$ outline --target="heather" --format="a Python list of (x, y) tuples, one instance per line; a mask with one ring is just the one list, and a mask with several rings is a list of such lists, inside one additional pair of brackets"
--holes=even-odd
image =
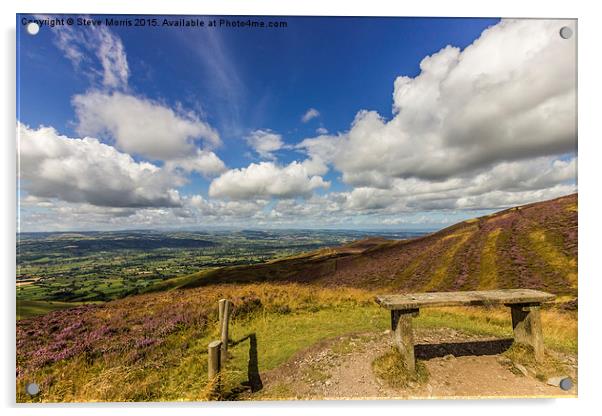
[[(437, 290), (466, 290), (523, 287), (545, 290), (559, 295), (557, 302), (542, 311), (545, 346), (552, 351), (574, 355), (577, 351), (577, 296), (576, 195), (512, 209), (464, 222), (427, 236), (401, 241), (373, 238), (342, 246), (323, 249), (253, 265), (224, 267), (164, 280), (144, 293), (104, 303), (88, 304), (68, 308), (69, 304), (45, 306), (47, 314), (22, 319), (17, 322), (17, 401), (159, 401), (208, 400), (210, 391), (207, 381), (207, 343), (219, 338), (217, 302), (222, 298), (229, 298), (234, 305), (230, 336), (231, 340), (230, 358), (223, 374), (224, 392), (229, 399), (237, 399), (242, 392), (248, 393), (252, 367), (261, 374), (284, 364), (298, 352), (326, 339), (348, 334), (370, 332), (382, 334), (390, 325), (390, 315), (375, 304), (374, 295), (383, 293)], [(448, 308), (423, 310), (415, 320), (416, 327), (457, 329), (470, 334), (503, 337), (513, 336), (509, 311), (503, 308)], [(32, 381), (40, 384), (41, 394), (32, 398), (24, 393), (25, 384)]]

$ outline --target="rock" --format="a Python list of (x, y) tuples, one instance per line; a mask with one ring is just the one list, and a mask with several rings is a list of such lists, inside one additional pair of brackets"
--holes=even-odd
[(502, 356), (501, 356), (497, 359), (499, 363), (504, 365), (508, 365), (512, 364), (512, 360), (506, 357)]
[(327, 380), (325, 383), (326, 386), (330, 386), (332, 383), (332, 381), (331, 380)]
[(384, 335), (388, 335), (392, 332), (390, 331), (392, 330), (388, 329), (384, 331), (383, 334)]
[(547, 384), (553, 386), (562, 388), (564, 390), (570, 390), (571, 387), (572, 389), (573, 383), (569, 376), (559, 376), (557, 377), (552, 377), (547, 380)]
[(444, 360), (454, 360), (457, 358), (452, 354), (448, 354), (443, 357)]
[(530, 376), (529, 375), (529, 373), (526, 367), (521, 364), (516, 363), (515, 362), (514, 367), (518, 370), (526, 377)]

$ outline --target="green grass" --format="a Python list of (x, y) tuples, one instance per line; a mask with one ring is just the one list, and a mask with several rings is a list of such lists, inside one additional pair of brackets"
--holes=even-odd
[[(232, 339), (238, 339), (250, 333), (255, 333), (258, 340), (258, 354), (260, 358), (260, 368), (265, 369), (274, 368), (282, 364), (296, 352), (311, 346), (321, 340), (336, 337), (344, 334), (386, 329), (389, 321), (387, 313), (377, 307), (367, 306), (349, 306), (323, 310), (312, 313), (277, 315), (271, 314), (257, 317), (247, 322), (235, 323), (232, 328)], [(236, 361), (232, 362), (236, 367)]]
[(67, 302), (45, 301), (31, 301), (19, 300), (17, 304), (16, 316), (17, 320), (29, 318), (36, 316), (43, 315), (52, 311), (76, 307), (85, 303), (82, 302)]
[[(156, 308), (161, 304), (170, 305), (187, 300), (195, 300), (211, 310), (219, 297), (242, 299), (255, 296), (262, 301), (260, 306), (236, 317), (230, 325), (230, 358), (225, 368), (224, 383), (226, 391), (235, 391), (248, 379), (249, 365), (252, 360), (249, 335), (255, 334), (257, 365), (260, 373), (276, 368), (287, 362), (295, 353), (310, 347), (323, 340), (336, 338), (343, 335), (385, 331), (390, 326), (390, 314), (373, 303), (372, 293), (355, 289), (319, 289), (293, 284), (287, 285), (228, 285), (186, 290), (176, 290), (116, 301), (114, 307), (107, 306), (102, 314), (128, 312), (133, 309)], [(190, 326), (184, 327), (166, 337), (163, 343), (144, 350), (130, 349), (96, 357), (79, 356), (44, 367), (18, 380), (18, 401), (163, 401), (204, 400), (208, 399), (207, 372), (207, 344), (219, 337), (216, 313), (205, 328)], [(512, 336), (509, 311), (505, 308), (442, 308), (423, 310), (414, 321), (415, 328), (451, 328), (473, 334), (506, 337)], [(543, 310), (542, 315), (545, 347), (576, 353), (576, 314)], [(43, 394), (34, 398), (23, 394), (25, 379), (34, 379), (42, 385)], [(354, 351), (353, 337), (347, 337), (332, 345), (333, 354), (344, 354)], [(392, 363), (394, 357), (389, 356), (376, 366), (383, 371), (388, 367), (393, 375), (400, 371)], [(308, 379), (321, 379), (324, 373), (308, 367)], [(233, 392), (229, 397), (237, 398)]]

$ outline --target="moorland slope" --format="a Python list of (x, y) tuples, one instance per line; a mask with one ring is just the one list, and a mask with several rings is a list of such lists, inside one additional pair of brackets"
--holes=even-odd
[(576, 295), (577, 281), (577, 194), (512, 208), (486, 216), (465, 221), (426, 236), (408, 240), (397, 241), (373, 238), (334, 248), (322, 249), (305, 254), (256, 265), (228, 267), (203, 272), (180, 278), (178, 286), (188, 288), (220, 283), (265, 282), (284, 282), (311, 283), (323, 286), (347, 286), (361, 288), (379, 288), (403, 291), (436, 291), (477, 290), (520, 287), (546, 290), (558, 294)]

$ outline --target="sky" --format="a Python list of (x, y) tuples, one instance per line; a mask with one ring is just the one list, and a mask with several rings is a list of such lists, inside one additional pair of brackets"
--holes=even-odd
[[(316, 228), (430, 230), (512, 206), (549, 199), (577, 191), (576, 35), (564, 40), (558, 33), (564, 25), (576, 29), (574, 20), (422, 18), (251, 17), (265, 27), (236, 26), (247, 17), (17, 15), (17, 123), (19, 231), (46, 231), (234, 227), (257, 228)], [(41, 27), (36, 36), (26, 33), (26, 24), (35, 20)], [(173, 27), (183, 19), (196, 22), (196, 27)], [(107, 19), (120, 20), (124, 25), (107, 25)], [(95, 21), (95, 25), (78, 25), (78, 21)], [(64, 24), (70, 16), (75, 24)]]

